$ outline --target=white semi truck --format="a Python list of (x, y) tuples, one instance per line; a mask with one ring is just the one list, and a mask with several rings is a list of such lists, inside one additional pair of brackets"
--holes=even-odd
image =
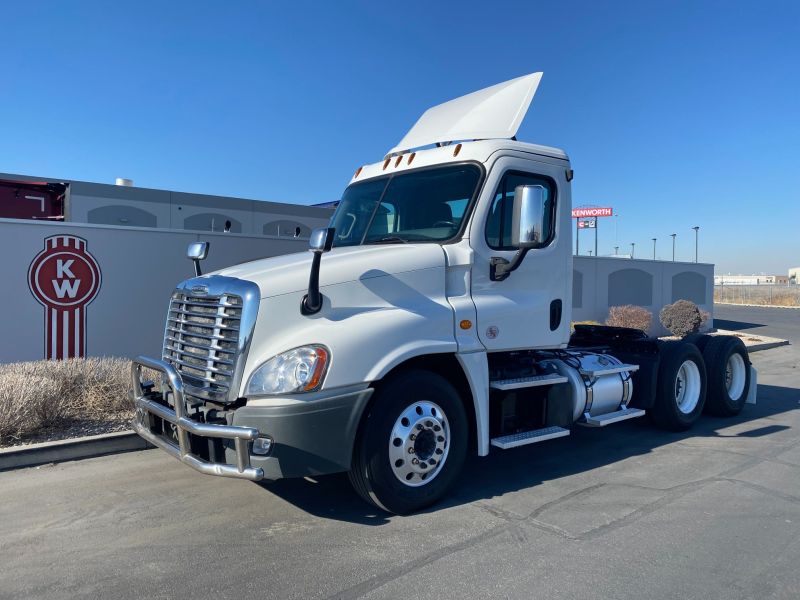
[[(570, 326), (572, 282), (570, 162), (563, 150), (516, 141), (515, 135), (542, 77), (536, 72), (459, 98), (427, 110), (407, 135), (378, 162), (357, 169), (327, 228), (314, 231), (308, 252), (258, 260), (201, 276), (200, 263), (209, 249), (204, 242), (189, 247), (197, 276), (178, 285), (170, 300), (161, 359), (138, 357), (133, 366), (135, 428), (142, 437), (202, 473), (259, 481), (347, 471), (357, 492), (367, 501), (389, 512), (409, 513), (435, 502), (453, 485), (468, 453), (480, 455), (569, 435), (572, 426), (600, 427), (647, 414), (656, 426), (680, 431), (689, 428), (704, 410), (719, 415), (736, 415), (754, 394), (756, 376), (742, 342), (734, 337), (695, 335), (684, 341), (659, 341), (635, 330), (595, 326)], [(143, 366), (161, 372), (155, 383), (143, 380)]]

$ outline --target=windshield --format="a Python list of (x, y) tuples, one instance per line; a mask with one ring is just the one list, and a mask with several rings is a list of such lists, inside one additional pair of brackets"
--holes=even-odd
[(334, 246), (346, 246), (376, 243), (432, 242), (451, 239), (458, 233), (470, 202), (474, 195), (481, 177), (481, 170), (477, 165), (461, 164), (449, 166), (408, 172), (351, 185), (346, 190), (332, 218), (331, 226), (335, 228)]

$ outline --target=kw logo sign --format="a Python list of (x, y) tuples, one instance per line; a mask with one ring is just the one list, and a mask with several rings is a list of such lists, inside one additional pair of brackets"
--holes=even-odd
[(86, 356), (86, 308), (98, 294), (101, 283), (101, 272), (97, 261), (87, 250), (87, 240), (71, 235), (59, 235), (45, 238), (45, 248), (31, 262), (28, 272), (28, 285), (33, 295), (45, 308), (45, 359), (60, 359)]

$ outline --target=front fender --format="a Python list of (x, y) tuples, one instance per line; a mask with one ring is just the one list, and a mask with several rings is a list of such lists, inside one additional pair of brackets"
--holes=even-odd
[(319, 313), (307, 317), (299, 312), (304, 291), (262, 299), (242, 383), (241, 395), (246, 397), (245, 386), (250, 374), (266, 360), (286, 350), (311, 343), (323, 344), (331, 350), (331, 361), (322, 390), (378, 380), (395, 366), (418, 355), (457, 351), (454, 329), (454, 315), (445, 295), (445, 271), (443, 266), (391, 274), (374, 269), (358, 280), (322, 287), (323, 305)]

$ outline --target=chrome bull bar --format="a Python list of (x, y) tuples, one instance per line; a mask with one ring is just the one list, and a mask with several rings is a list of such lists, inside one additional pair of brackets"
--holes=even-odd
[[(133, 391), (136, 413), (133, 423), (134, 430), (143, 438), (199, 472), (212, 475), (239, 478), (255, 481), (261, 480), (264, 476), (263, 469), (252, 467), (250, 463), (249, 444), (259, 436), (259, 431), (254, 428), (200, 423), (187, 418), (183, 383), (179, 374), (173, 366), (161, 360), (140, 356), (132, 361), (132, 377)], [(200, 437), (232, 439), (235, 444), (236, 464), (212, 463), (192, 454), (189, 433)], [(141, 371), (144, 367), (163, 373), (172, 394), (175, 410), (146, 398), (141, 381)], [(154, 415), (175, 426), (178, 440), (177, 446), (150, 431), (148, 413)]]

